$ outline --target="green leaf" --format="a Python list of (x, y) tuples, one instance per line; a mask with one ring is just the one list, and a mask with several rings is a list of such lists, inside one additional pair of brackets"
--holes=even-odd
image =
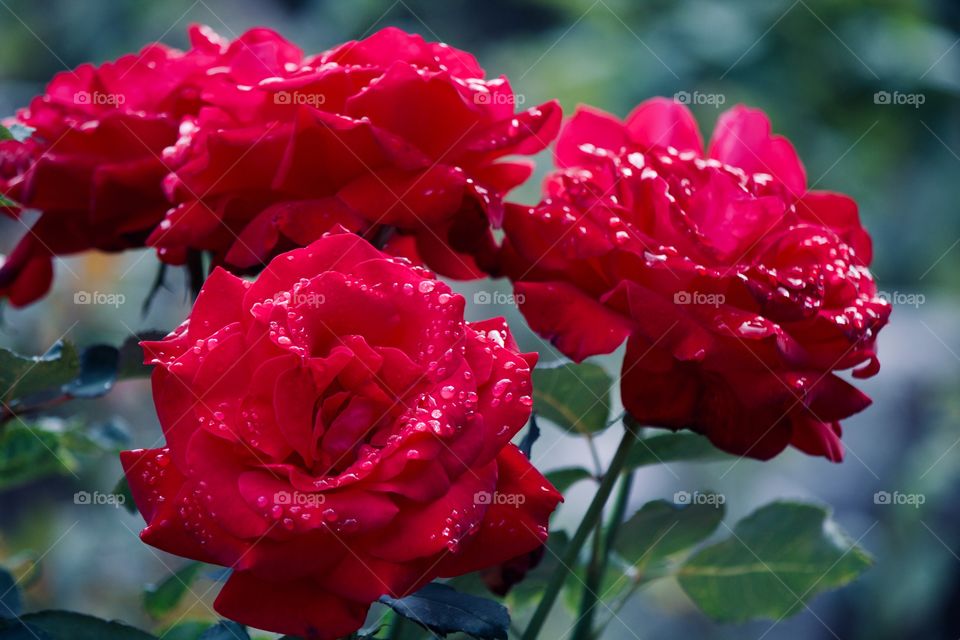
[(820, 592), (845, 585), (860, 575), (873, 562), (868, 554), (849, 539), (829, 517), (828, 511), (820, 506), (791, 502), (776, 502), (759, 509), (736, 525), (731, 538), (700, 551), (686, 561), (678, 572), (680, 586), (706, 614), (719, 621), (739, 622), (759, 618), (781, 619), (802, 609), (805, 602)]
[(175, 572), (158, 584), (147, 587), (143, 595), (144, 606), (149, 615), (155, 618), (160, 618), (174, 609), (179, 603), (185, 594), (190, 591), (190, 586), (196, 578), (204, 565), (199, 562), (190, 562)]
[(18, 418), (6, 424), (0, 432), (0, 491), (22, 485), (46, 476), (72, 472), (76, 466), (76, 460), (62, 445), (64, 430), (61, 421), (54, 419), (45, 419), (29, 425)]
[(166, 335), (163, 331), (149, 330), (126, 339), (119, 349), (119, 358), (117, 372), (117, 380), (123, 380), (148, 377), (152, 374), (153, 366), (144, 364), (144, 354), (139, 342), (144, 341), (151, 341), (162, 340)]
[(458, 592), (445, 584), (430, 583), (417, 592), (404, 598), (396, 599), (386, 596), (380, 597), (380, 602), (389, 606), (400, 615), (441, 636), (445, 636), (450, 633), (462, 632), (480, 639), (493, 639), (506, 640), (510, 623), (509, 614), (504, 606), (492, 600)]
[(22, 601), (21, 594), (16, 581), (12, 574), (4, 569), (0, 569), (0, 618), (9, 618), (18, 616), (22, 609)]
[(581, 467), (566, 467), (551, 471), (545, 474), (546, 479), (561, 493), (565, 493), (569, 488), (580, 481), (594, 477), (591, 472)]
[(24, 634), (24, 638), (35, 638), (39, 636), (42, 640), (156, 640), (155, 636), (120, 622), (104, 620), (83, 614), (65, 611), (50, 610), (23, 615), (17, 620), (0, 621), (0, 637), (7, 638), (7, 631), (15, 633), (25, 625), (34, 635)]
[(211, 622), (191, 620), (189, 621), (181, 622), (167, 628), (159, 635), (164, 640), (199, 640), (203, 633), (211, 627)]
[(634, 565), (647, 565), (692, 547), (710, 536), (722, 522), (725, 510), (722, 504), (690, 504), (679, 506), (665, 500), (655, 500), (647, 503), (630, 518), (621, 525), (614, 548), (622, 557)]
[(565, 430), (576, 430), (583, 434), (592, 434), (604, 430), (608, 425), (607, 421), (610, 413), (610, 388), (613, 381), (603, 368), (594, 364), (580, 364), (566, 363), (558, 366), (534, 369), (532, 376), (533, 380), (535, 409), (538, 413)]
[(719, 450), (706, 437), (693, 433), (669, 433), (640, 439), (633, 447), (627, 459), (626, 466), (628, 470), (650, 465), (674, 462), (710, 462), (724, 460), (732, 460), (733, 457)]
[(0, 124), (0, 140), (15, 140), (19, 142), (23, 142), (29, 138), (34, 133), (35, 129), (21, 123), (13, 123), (8, 127)]
[(80, 357), (80, 371), (77, 377), (64, 385), (64, 392), (73, 397), (86, 398), (98, 397), (108, 392), (112, 387), (116, 378), (119, 361), (119, 350), (109, 345), (94, 345), (83, 350)]
[(233, 621), (225, 620), (221, 620), (220, 622), (206, 630), (200, 637), (199, 640), (250, 640), (245, 626)]
[(123, 498), (121, 503), (128, 512), (132, 514), (137, 513), (137, 508), (132, 496), (128, 480), (127, 480), (126, 476), (122, 476), (118, 481), (114, 488), (112, 493), (117, 496)]
[(57, 341), (44, 355), (37, 357), (28, 357), (0, 347), (0, 399), (9, 404), (44, 392), (80, 398), (90, 398), (100, 396), (109, 391), (117, 380), (149, 377), (152, 367), (143, 364), (143, 353), (139, 345), (140, 340), (162, 337), (159, 332), (149, 331), (140, 336), (128, 338), (119, 349), (109, 345), (93, 345), (79, 353), (70, 342)]
[(0, 398), (9, 404), (10, 401), (64, 385), (78, 376), (80, 372), (80, 361), (76, 350), (72, 344), (58, 341), (44, 355), (37, 357), (26, 357), (9, 350), (0, 348)]
[(531, 413), (528, 427), (524, 435), (517, 446), (528, 459), (531, 458), (533, 444), (538, 440), (541, 435), (541, 431), (537, 422), (535, 413)]

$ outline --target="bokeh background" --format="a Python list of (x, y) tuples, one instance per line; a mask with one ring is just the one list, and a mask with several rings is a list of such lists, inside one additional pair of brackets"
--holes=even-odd
[[(877, 558), (876, 566), (847, 589), (820, 596), (794, 618), (729, 627), (710, 622), (668, 581), (640, 593), (607, 628), (607, 638), (812, 639), (960, 638), (960, 396), (960, 214), (960, 4), (952, 0), (410, 0), (162, 0), (0, 0), (0, 115), (10, 114), (39, 92), (53, 74), (86, 61), (103, 62), (157, 40), (183, 47), (187, 24), (200, 21), (231, 37), (256, 24), (272, 27), (311, 52), (392, 24), (474, 52), (490, 75), (506, 74), (528, 106), (557, 97), (568, 114), (582, 101), (623, 116), (639, 101), (658, 94), (688, 99), (706, 132), (723, 109), (741, 102), (763, 108), (798, 148), (813, 185), (852, 194), (875, 241), (875, 274), (895, 306), (891, 324), (880, 336), (882, 372), (861, 386), (875, 399), (874, 407), (846, 422), (847, 461), (838, 466), (791, 451), (766, 464), (749, 461), (644, 469), (633, 486), (632, 506), (682, 490), (711, 489), (725, 493), (732, 520), (777, 497), (796, 497), (832, 505), (842, 526)], [(81, 471), (0, 493), (0, 565), (40, 558), (42, 567), (27, 592), (28, 608), (69, 608), (149, 626), (139, 598), (143, 584), (163, 579), (182, 562), (138, 543), (139, 519), (111, 506), (74, 505), (74, 491), (109, 491), (121, 473), (117, 461), (108, 456)], [(90, 255), (58, 261), (54, 293), (26, 310), (4, 309), (0, 345), (39, 354), (62, 336), (81, 344), (118, 343), (135, 331), (175, 328), (189, 309), (183, 276), (175, 271), (145, 316), (140, 307), (158, 267), (152, 253), (145, 251), (112, 256)], [(146, 381), (123, 382), (104, 399), (75, 403), (66, 409), (94, 423), (110, 420), (125, 425), (135, 446), (151, 446), (160, 435)], [(534, 450), (534, 461), (546, 469), (584, 462), (583, 445), (549, 428)], [(505, 314), (518, 329), (523, 347), (557, 357), (527, 330), (513, 309), (472, 304), (472, 292), (503, 284), (463, 286), (473, 318)], [(574, 525), (591, 489), (575, 486), (557, 518), (559, 526)], [(122, 293), (126, 301), (116, 306), (74, 304), (76, 292)], [(923, 506), (875, 504), (876, 491), (922, 494)], [(564, 637), (571, 616), (558, 605), (544, 637)], [(0, 227), (0, 252), (9, 251), (24, 229), (6, 220)], [(206, 605), (193, 603), (181, 612), (187, 620), (212, 617)], [(535, 201), (539, 189), (534, 181), (513, 195), (519, 201)], [(208, 604), (218, 589), (209, 579), (195, 588)], [(609, 456), (615, 443), (600, 437), (601, 454)], [(602, 362), (617, 371), (618, 354)], [(545, 154), (538, 159), (541, 175), (550, 161)]]

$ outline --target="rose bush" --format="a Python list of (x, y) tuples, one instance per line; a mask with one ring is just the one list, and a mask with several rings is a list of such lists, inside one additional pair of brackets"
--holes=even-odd
[(561, 113), (556, 101), (516, 112), (522, 97), (514, 94), (506, 78), (487, 79), (472, 54), (388, 27), (363, 40), (349, 42), (307, 59), (291, 56), (282, 72), (260, 80), (230, 73), (219, 74), (204, 93), (209, 107), (184, 123), (181, 136), (170, 156), (179, 168), (166, 185), (176, 206), (148, 240), (167, 263), (182, 264), (190, 248), (211, 251), (215, 262), (235, 271), (258, 269), (277, 252), (304, 245), (339, 225), (454, 278), (473, 278), (495, 269), (496, 246), (490, 228), (502, 223), (504, 194), (530, 176), (530, 163), (502, 160), (503, 156), (532, 154), (546, 147), (558, 132)]
[(759, 111), (737, 106), (721, 116), (707, 151), (688, 108), (663, 98), (643, 102), (624, 122), (597, 110), (581, 107), (560, 133), (556, 150), (557, 171), (546, 179), (544, 200), (535, 207), (511, 206), (506, 216), (504, 257), (528, 323), (574, 360), (612, 351), (627, 341), (621, 388), (624, 406), (640, 423), (702, 432), (723, 450), (766, 460), (789, 445), (837, 461), (843, 458), (840, 420), (866, 407), (870, 399), (834, 372), (854, 368), (853, 377), (871, 376), (879, 369), (874, 340), (890, 314), (890, 305), (880, 298), (869, 270), (871, 243), (859, 220), (856, 202), (842, 194), (807, 190), (805, 171), (789, 141), (771, 134), (770, 121)]
[(88, 64), (56, 75), (43, 94), (5, 124), (33, 128), (32, 137), (22, 141), (11, 139), (0, 141), (0, 192), (19, 206), (6, 206), (5, 213), (19, 219), (24, 209), (38, 210), (41, 215), (0, 268), (0, 294), (16, 306), (28, 304), (46, 293), (52, 280), (52, 257), (93, 249), (116, 251), (141, 246), (170, 206), (163, 189), (163, 180), (172, 169), (171, 156), (164, 151), (176, 143), (183, 118), (201, 112), (209, 86), (225, 73), (253, 82), (267, 75), (276, 76), (292, 56), (293, 46), (268, 29), (253, 29), (229, 43), (207, 28), (195, 26), (190, 29), (191, 48), (185, 53), (157, 43), (98, 67)]
[(234, 568), (214, 606), (222, 615), (258, 628), (310, 638), (339, 638), (360, 628), (370, 604), (383, 594), (403, 596), (437, 577), (457, 575), (500, 563), (539, 547), (546, 538), (548, 517), (562, 498), (510, 441), (532, 412), (530, 370), (537, 356), (519, 353), (503, 319), (464, 323), (464, 299), (423, 269), (382, 253), (357, 236), (343, 232), (274, 258), (253, 285), (218, 268), (206, 282), (187, 321), (163, 341), (142, 343), (148, 363), (154, 363), (153, 392), (166, 446), (123, 452), (122, 461), (133, 497), (147, 523), (142, 540), (167, 552)]

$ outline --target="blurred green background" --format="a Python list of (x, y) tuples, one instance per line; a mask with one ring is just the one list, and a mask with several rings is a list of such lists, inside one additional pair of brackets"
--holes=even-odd
[[(231, 37), (254, 25), (271, 26), (311, 53), (391, 24), (473, 52), (490, 75), (506, 74), (527, 106), (557, 97), (568, 114), (581, 102), (624, 116), (639, 101), (655, 95), (688, 96), (705, 131), (709, 132), (721, 110), (741, 102), (767, 110), (777, 130), (796, 144), (813, 185), (852, 194), (875, 241), (875, 274), (896, 305), (891, 324), (880, 337), (881, 375), (861, 386), (876, 400), (869, 411), (846, 422), (847, 462), (837, 466), (790, 451), (771, 463), (684, 465), (641, 471), (633, 489), (632, 505), (699, 487), (724, 491), (734, 517), (778, 496), (798, 497), (833, 505), (843, 526), (877, 557), (877, 565), (852, 587), (819, 597), (793, 619), (736, 626), (715, 625), (698, 613), (676, 586), (666, 583), (640, 594), (607, 629), (607, 638), (783, 639), (788, 638), (888, 639), (960, 637), (960, 436), (956, 387), (960, 373), (960, 220), (956, 206), (960, 190), (960, 4), (953, 0), (450, 0), (344, 1), (300, 0), (0, 0), (0, 114), (11, 114), (37, 93), (55, 72), (89, 61), (103, 62), (157, 40), (184, 47), (188, 23), (202, 22)], [(142, 584), (162, 579), (182, 562), (138, 543), (139, 518), (107, 506), (74, 505), (74, 491), (109, 491), (120, 472), (112, 457), (94, 469), (0, 493), (0, 565), (42, 556), (41, 571), (26, 594), (29, 608), (64, 607), (150, 625), (139, 599)], [(0, 345), (39, 354), (63, 334), (81, 345), (97, 342), (119, 343), (134, 331), (174, 328), (189, 311), (183, 281), (175, 272), (146, 317), (139, 309), (157, 266), (151, 252), (115, 256), (89, 255), (60, 261), (53, 295), (24, 311), (5, 310)], [(70, 406), (93, 422), (114, 418), (128, 425), (134, 446), (151, 446), (159, 434), (146, 382), (126, 382), (103, 399)], [(550, 454), (535, 462), (548, 469), (578, 462), (583, 450), (576, 441), (550, 430), (538, 446)], [(874, 504), (875, 491), (922, 492), (927, 501), (920, 507)], [(123, 292), (127, 302), (116, 307), (74, 305), (75, 292)], [(557, 518), (560, 525), (573, 523), (589, 492), (575, 487)], [(0, 223), (0, 252), (8, 252), (23, 231), (19, 224)], [(523, 325), (513, 309), (470, 308), (472, 318), (505, 313), (516, 328)], [(559, 606), (547, 630), (562, 639), (571, 621)], [(523, 347), (554, 356), (534, 335), (519, 329)], [(514, 194), (515, 200), (534, 201), (539, 190), (535, 180)], [(183, 612), (186, 619), (211, 617), (207, 606), (195, 604)], [(209, 580), (196, 590), (208, 604), (218, 589)], [(540, 156), (538, 173), (544, 173), (550, 157)], [(598, 443), (608, 456), (614, 444), (604, 439)], [(487, 284), (460, 287), (469, 295)]]

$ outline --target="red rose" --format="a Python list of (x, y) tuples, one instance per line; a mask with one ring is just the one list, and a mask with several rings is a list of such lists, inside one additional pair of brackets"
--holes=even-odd
[[(238, 76), (253, 68), (256, 72), (242, 76), (253, 82), (277, 72), (291, 55), (292, 46), (271, 31), (256, 28), (230, 44), (206, 28), (191, 27), (191, 48), (185, 53), (157, 44), (98, 67), (87, 64), (57, 75), (39, 96), (11, 122), (36, 129), (25, 142), (0, 141), (0, 192), (26, 209), (40, 210), (41, 216), (0, 268), (0, 296), (8, 297), (15, 306), (25, 305), (47, 293), (52, 277), (51, 257), (93, 249), (116, 251), (141, 246), (170, 207), (162, 184), (171, 167), (164, 150), (177, 142), (182, 117), (200, 112), (206, 86), (228, 68)], [(17, 219), (19, 208), (8, 208), (4, 211)], [(269, 61), (279, 59), (271, 68)]]
[(217, 268), (207, 280), (188, 320), (164, 341), (143, 344), (149, 363), (154, 363), (153, 392), (167, 447), (123, 452), (122, 461), (135, 501), (148, 524), (142, 540), (168, 552), (234, 568), (215, 605), (222, 615), (261, 629), (313, 638), (336, 638), (359, 628), (371, 602), (383, 594), (403, 596), (439, 576), (452, 576), (493, 565), (538, 547), (546, 537), (547, 519), (561, 497), (510, 441), (530, 416), (530, 370), (537, 356), (518, 352), (503, 319), (464, 323), (464, 299), (422, 269), (383, 254), (357, 236), (343, 232), (274, 258), (254, 285)]
[(361, 41), (350, 42), (308, 59), (290, 61), (283, 70), (258, 82), (225, 71), (206, 87), (205, 97), (211, 106), (185, 125), (175, 153), (180, 168), (167, 185), (176, 206), (149, 240), (164, 261), (182, 264), (189, 248), (213, 251), (215, 262), (236, 271), (258, 268), (275, 253), (309, 243), (328, 230), (342, 226), (386, 246), (387, 252), (408, 256), (454, 278), (471, 278), (495, 268), (496, 246), (490, 229), (503, 221), (502, 195), (529, 177), (530, 164), (498, 159), (511, 155), (528, 155), (545, 148), (559, 130), (560, 110), (555, 101), (515, 113), (522, 96), (515, 96), (506, 78), (484, 79), (484, 73), (471, 54), (389, 27)]
[(694, 119), (685, 107), (662, 98), (643, 103), (623, 122), (593, 109), (580, 109), (561, 132), (555, 156), (561, 169), (547, 179), (545, 199), (535, 208), (512, 207), (506, 216), (506, 256), (523, 312), (532, 327), (574, 360), (612, 351), (627, 340), (621, 389), (624, 406), (641, 422), (674, 429), (689, 428), (704, 434), (723, 450), (763, 459), (772, 457), (789, 445), (838, 462), (843, 457), (839, 421), (868, 406), (869, 398), (832, 372), (855, 367), (853, 377), (871, 376), (879, 369), (874, 339), (889, 317), (890, 306), (879, 297), (868, 267), (871, 257), (871, 240), (860, 224), (855, 201), (841, 194), (807, 190), (805, 172), (790, 142), (772, 134), (764, 113), (738, 106), (722, 115), (706, 154)]

